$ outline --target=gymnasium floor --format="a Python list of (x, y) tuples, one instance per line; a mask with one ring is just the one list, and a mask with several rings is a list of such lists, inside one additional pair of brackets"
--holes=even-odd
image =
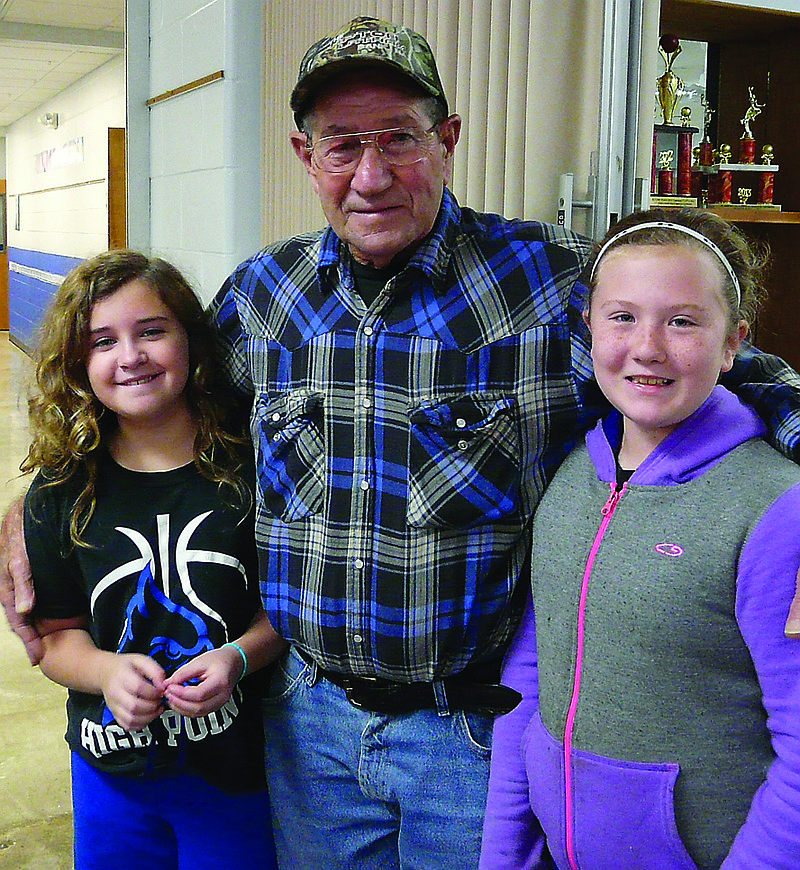
[[(68, 870), (72, 867), (71, 846), (71, 805), (69, 791), (68, 751), (63, 738), (65, 723), (65, 690), (49, 682), (37, 669), (30, 666), (21, 644), (11, 632), (4, 618), (0, 616), (0, 870)], [(25, 454), (27, 439), (25, 392), (30, 369), (28, 358), (10, 342), (8, 332), (0, 330), (0, 509), (1, 513), (25, 485), (19, 478), (18, 466)]]

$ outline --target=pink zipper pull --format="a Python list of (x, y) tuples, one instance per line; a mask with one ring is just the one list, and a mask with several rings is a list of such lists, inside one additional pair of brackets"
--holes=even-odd
[(602, 516), (610, 516), (614, 511), (619, 501), (627, 488), (627, 482), (623, 483), (621, 490), (617, 491), (617, 484), (613, 481), (610, 485), (611, 491), (610, 495), (606, 503), (601, 510)]

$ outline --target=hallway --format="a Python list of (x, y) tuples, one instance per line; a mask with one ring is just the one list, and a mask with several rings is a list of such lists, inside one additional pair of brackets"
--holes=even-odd
[[(63, 738), (65, 723), (65, 690), (49, 682), (40, 672), (29, 665), (21, 644), (10, 631), (4, 618), (0, 616), (0, 870), (69, 870), (72, 866), (68, 750)], [(25, 392), (30, 369), (28, 357), (10, 343), (8, 331), (0, 332), (0, 510), (4, 513), (7, 506), (24, 487), (18, 469), (27, 447)]]

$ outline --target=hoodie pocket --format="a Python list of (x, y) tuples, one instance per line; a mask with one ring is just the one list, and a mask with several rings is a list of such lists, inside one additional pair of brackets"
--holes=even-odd
[[(673, 793), (679, 770), (678, 764), (653, 764), (620, 761), (582, 751), (574, 751), (571, 761), (574, 793), (569, 797), (573, 806), (573, 835), (579, 870), (698, 870), (681, 839), (676, 826)], [(549, 850), (560, 867), (570, 867), (566, 851), (566, 808), (563, 746), (552, 737), (537, 713), (525, 731), (523, 746), (528, 774), (530, 803), (547, 836)]]
[(256, 452), (257, 477), (265, 508), (269, 513), (285, 522), (296, 521), (320, 512), (323, 505), (325, 482), (325, 458), (323, 406), (323, 394), (307, 389), (300, 389), (273, 397), (259, 397), (254, 410), (253, 429)]
[(412, 410), (410, 420), (408, 523), (413, 527), (462, 529), (507, 518), (518, 518), (519, 510), (521, 452), (515, 397), (487, 392), (468, 394), (438, 403), (424, 403)]

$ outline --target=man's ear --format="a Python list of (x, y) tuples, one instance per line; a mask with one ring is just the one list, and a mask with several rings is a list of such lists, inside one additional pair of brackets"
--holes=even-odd
[(317, 183), (316, 170), (312, 162), (311, 153), (307, 146), (308, 142), (306, 134), (300, 131), (292, 131), (290, 134), (290, 140), (296, 156), (304, 166), (311, 180), (312, 186), (316, 193), (318, 184)]
[(444, 158), (444, 165), (445, 183), (449, 184), (452, 178), (452, 174), (453, 158), (455, 147), (460, 137), (462, 120), (458, 114), (453, 114), (446, 119), (441, 126), (439, 134), (440, 142), (444, 147), (445, 151)]

